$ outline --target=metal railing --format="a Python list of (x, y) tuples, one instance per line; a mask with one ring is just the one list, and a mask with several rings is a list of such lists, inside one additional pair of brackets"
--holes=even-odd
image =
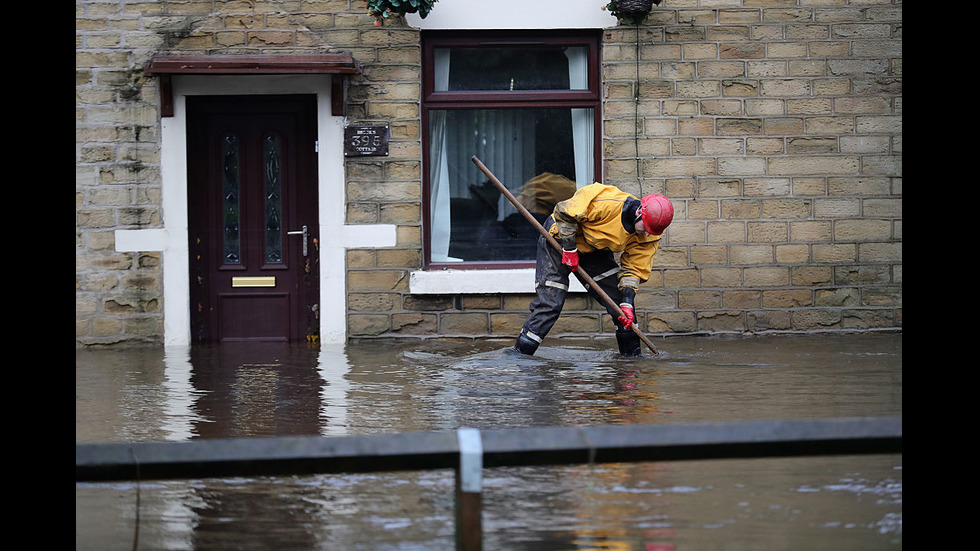
[(457, 549), (482, 549), (482, 469), (495, 467), (682, 460), (881, 454), (902, 454), (902, 420), (899, 416), (651, 425), (600, 425), (482, 430), (463, 428), (453, 431), (325, 437), (314, 436), (196, 440), (184, 442), (76, 444), (76, 482), (318, 474), (323, 473), (357, 473), (437, 469), (456, 469), (456, 531)]

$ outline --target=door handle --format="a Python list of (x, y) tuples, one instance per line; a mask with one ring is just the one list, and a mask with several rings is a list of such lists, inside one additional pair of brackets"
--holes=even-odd
[(304, 257), (308, 256), (308, 228), (306, 225), (302, 225), (302, 230), (294, 231), (290, 231), (286, 233), (289, 235), (302, 235), (302, 253)]

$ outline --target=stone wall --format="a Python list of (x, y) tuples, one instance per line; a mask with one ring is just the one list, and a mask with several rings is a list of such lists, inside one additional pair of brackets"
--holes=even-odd
[(645, 286), (638, 299), (650, 333), (893, 328), (902, 326), (902, 4), (867, 0), (808, 2), (769, 0), (719, 2), (669, 0), (650, 14), (642, 26), (610, 29), (605, 32), (603, 65), (605, 93), (604, 180), (639, 194), (664, 193), (675, 203), (675, 219), (655, 260), (660, 272)]
[[(655, 260), (654, 274), (637, 297), (639, 325), (647, 334), (676, 333), (895, 329), (902, 327), (902, 3), (883, 0), (665, 0), (641, 26), (616, 26), (603, 31), (603, 180), (636, 194), (665, 193), (675, 202), (676, 217)], [(76, 0), (76, 346), (163, 342), (162, 269), (159, 253), (115, 253), (114, 230), (161, 228), (159, 82), (141, 73), (152, 54), (321, 53), (350, 51), (362, 66), (348, 88), (347, 115), (351, 124), (387, 124), (391, 128), (390, 156), (347, 160), (347, 224), (397, 224), (396, 247), (348, 251), (348, 335), (352, 337), (516, 336), (527, 310), (530, 295), (411, 295), (408, 290), (408, 273), (422, 268), (420, 81), (419, 32), (397, 17), (376, 28), (360, 0), (174, 1), (134, 2)], [(599, 306), (584, 297), (572, 297), (551, 336), (609, 333), (613, 327)]]
[(114, 230), (119, 229), (160, 228), (162, 223), (160, 184), (159, 115), (157, 90), (141, 79), (142, 64), (153, 51), (164, 46), (165, 37), (151, 29), (162, 16), (163, 5), (76, 1), (76, 344), (106, 344), (120, 342), (158, 342), (162, 336), (162, 273), (159, 253), (115, 253)]

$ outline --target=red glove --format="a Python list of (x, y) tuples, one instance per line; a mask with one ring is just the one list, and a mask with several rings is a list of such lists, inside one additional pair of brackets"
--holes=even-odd
[(579, 257), (577, 252), (577, 248), (572, 250), (563, 250), (562, 259), (562, 264), (569, 266), (572, 271), (576, 270), (579, 264)]
[(633, 306), (627, 303), (621, 303), (620, 307), (624, 314), (623, 316), (619, 316), (618, 319), (625, 329), (629, 329), (635, 321), (634, 309)]

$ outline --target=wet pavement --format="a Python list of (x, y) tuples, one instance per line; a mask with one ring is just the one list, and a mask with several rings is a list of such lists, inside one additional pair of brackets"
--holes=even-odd
[[(181, 349), (76, 350), (76, 443), (179, 441), (208, 438), (371, 434), (480, 428), (852, 417), (902, 415), (902, 341), (901, 332), (747, 337), (672, 337), (653, 340), (662, 354), (623, 359), (610, 341), (548, 341), (533, 358), (512, 354), (510, 340), (366, 341), (320, 348), (280, 344), (205, 346)], [(604, 549), (657, 551), (692, 549), (855, 549), (902, 548), (902, 455), (872, 455), (810, 458), (736, 459), (487, 469), (484, 475), (484, 549)], [(76, 484), (76, 549), (452, 549), (454, 545), (454, 472), (438, 471)]]

